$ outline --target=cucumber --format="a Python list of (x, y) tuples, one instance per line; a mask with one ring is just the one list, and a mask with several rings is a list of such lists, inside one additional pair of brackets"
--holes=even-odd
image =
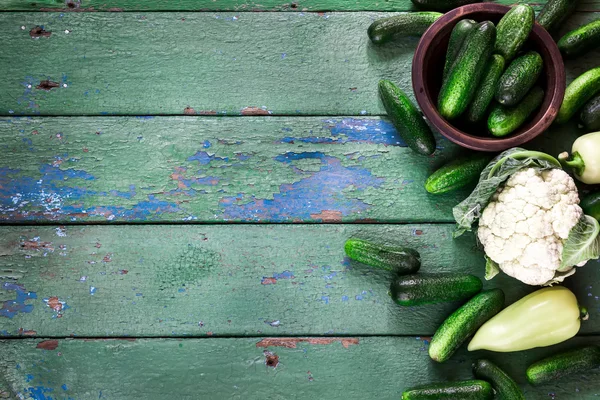
[(596, 48), (600, 47), (600, 18), (566, 34), (558, 41), (558, 47), (565, 58), (576, 58)]
[(453, 29), (450, 36), (443, 73), (443, 80), (445, 81), (452, 65), (453, 65), (468, 34), (477, 26), (477, 21), (465, 19), (458, 22)]
[(368, 29), (368, 36), (373, 43), (378, 45), (388, 42), (396, 35), (411, 36), (420, 36), (443, 14), (436, 12), (411, 12), (409, 13), (403, 13), (395, 16), (379, 19), (373, 22)]
[(434, 172), (425, 182), (425, 188), (429, 193), (436, 194), (446, 193), (464, 186), (477, 179), (482, 171), (492, 158), (487, 153), (475, 153), (468, 156), (458, 158), (450, 162)]
[(584, 73), (575, 79), (566, 89), (564, 99), (556, 119), (556, 123), (565, 123), (586, 103), (594, 96), (600, 92), (600, 67), (596, 67)]
[(541, 384), (555, 380), (565, 376), (577, 373), (582, 373), (594, 368), (600, 366), (600, 348), (596, 346), (588, 346), (581, 348), (561, 353), (546, 358), (535, 363), (528, 367), (526, 373), (528, 381), (534, 385)]
[(490, 361), (485, 359), (480, 359), (475, 362), (473, 366), (473, 372), (476, 378), (490, 382), (495, 392), (495, 399), (500, 400), (526, 400), (520, 388), (516, 382), (501, 369)]
[(507, 107), (497, 104), (493, 107), (488, 118), (488, 128), (492, 135), (499, 137), (505, 136), (513, 132), (517, 129), (539, 108), (543, 101), (544, 97), (544, 91), (539, 87), (534, 87), (519, 104), (513, 107)]
[(443, 362), (449, 359), (456, 350), (462, 345), (465, 340), (476, 332), (479, 327), (496, 314), (504, 307), (504, 292), (500, 289), (491, 289), (478, 294), (448, 317), (437, 330), (430, 343), (429, 350), (429, 354), (432, 359), (438, 362)]
[(586, 215), (589, 215), (596, 219), (600, 221), (600, 191), (596, 191), (598, 192), (593, 192), (585, 195), (581, 199), (580, 205)]
[(580, 116), (581, 121), (587, 130), (591, 131), (595, 131), (600, 130), (600, 94), (594, 97), (583, 106)]
[(425, 121), (422, 115), (402, 90), (389, 80), (381, 80), (379, 83), (379, 93), (388, 116), (402, 138), (411, 149), (416, 152), (423, 155), (429, 155), (433, 154), (436, 148), (435, 139), (431, 130)]
[(537, 22), (548, 31), (550, 32), (561, 27), (563, 22), (573, 13), (579, 0), (549, 0), (538, 15), (537, 18)]
[(372, 243), (364, 240), (351, 238), (347, 240), (344, 247), (346, 255), (351, 259), (371, 266), (400, 274), (408, 274), (417, 272), (421, 266), (419, 253), (415, 250), (396, 246), (384, 246)]
[(490, 58), (483, 77), (476, 92), (475, 97), (467, 112), (467, 119), (471, 122), (475, 123), (485, 118), (486, 112), (494, 97), (501, 76), (504, 70), (505, 65), (504, 58), (499, 55), (495, 54)]
[(477, 3), (482, 1), (480, 0), (412, 0), (412, 3), (419, 8), (426, 10), (445, 12), (458, 7), (468, 4)]
[(438, 99), (438, 108), (441, 115), (447, 119), (453, 119), (461, 115), (467, 108), (473, 97), (478, 84), (484, 72), (488, 60), (491, 55), (496, 35), (496, 30), (494, 24), (489, 21), (481, 22), (468, 36), (460, 51), (454, 64), (451, 68), (446, 80), (442, 86)]
[(477, 277), (472, 275), (455, 273), (437, 273), (433, 274), (423, 274), (407, 275), (399, 278), (393, 281), (390, 288), (390, 293), (393, 300), (398, 304), (404, 306), (413, 306), (425, 304), (430, 304), (467, 299), (481, 291), (482, 287), (482, 281)]
[(487, 400), (493, 398), (493, 391), (492, 387), (488, 382), (479, 380), (469, 380), (469, 381), (438, 383), (420, 386), (406, 390), (402, 395), (402, 400), (432, 400), (441, 399), (464, 400)]
[(535, 15), (533, 8), (525, 4), (520, 4), (511, 8), (498, 23), (497, 30), (497, 38), (495, 46), (495, 52), (503, 56), (506, 62), (511, 61), (526, 41), (533, 27)]
[(530, 51), (517, 58), (509, 65), (507, 69), (501, 77), (499, 81), (495, 96), (496, 100), (501, 104), (505, 106), (515, 106), (520, 102), (535, 84), (541, 74), (543, 67), (543, 60), (539, 53), (534, 51)]

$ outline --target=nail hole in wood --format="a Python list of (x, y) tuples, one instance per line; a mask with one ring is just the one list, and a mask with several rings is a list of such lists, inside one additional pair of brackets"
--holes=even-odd
[(45, 90), (45, 91), (49, 91), (60, 86), (57, 82), (55, 82), (48, 80), (43, 80), (45, 81), (41, 81), (39, 85), (36, 86), (36, 89)]
[(35, 38), (46, 37), (50, 37), (52, 33), (52, 32), (44, 30), (41, 26), (37, 26), (33, 28), (29, 31), (29, 33), (30, 37)]

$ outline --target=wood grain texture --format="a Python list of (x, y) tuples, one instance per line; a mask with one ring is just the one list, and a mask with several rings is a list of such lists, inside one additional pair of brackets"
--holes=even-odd
[[(496, 362), (518, 381), (528, 400), (565, 399), (592, 399), (600, 393), (600, 370), (594, 370), (535, 388), (525, 383), (524, 372), (529, 364), (556, 351), (584, 344), (600, 344), (599, 337), (579, 338), (555, 347), (510, 354), (468, 353), (462, 348), (450, 361), (438, 365), (429, 359), (427, 352), (429, 338), (419, 337), (389, 338), (355, 337), (345, 341), (314, 338), (290, 340), (252, 338), (232, 339), (212, 339), (64, 340), (53, 341), (27, 340), (0, 341), (3, 351), (0, 355), (0, 376), (4, 375), (15, 395), (35, 399), (63, 398), (82, 399), (163, 399), (167, 398), (190, 399), (314, 399), (319, 398), (337, 400), (375, 398), (384, 400), (398, 399), (403, 390), (416, 385), (440, 381), (472, 379), (471, 364), (478, 357), (485, 356)], [(278, 346), (262, 347), (265, 341)]]
[[(0, 115), (109, 115), (197, 114), (238, 115), (381, 115), (384, 111), (377, 95), (377, 81), (389, 77), (412, 95), (410, 75), (412, 56), (419, 38), (409, 38), (378, 48), (370, 44), (365, 31), (374, 19), (392, 14), (368, 12), (346, 13), (182, 13), (32, 13), (13, 12), (0, 14), (0, 36), (4, 43), (0, 64), (6, 66), (0, 98)], [(600, 63), (600, 49), (568, 65), (569, 78)], [(597, 13), (576, 13), (564, 29), (575, 27), (598, 17)], [(32, 30), (42, 26), (47, 36)]]

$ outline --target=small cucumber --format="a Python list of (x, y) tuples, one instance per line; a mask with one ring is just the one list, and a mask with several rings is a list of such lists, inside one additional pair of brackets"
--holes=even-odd
[(488, 382), (480, 380), (471, 380), (467, 381), (455, 382), (438, 383), (420, 386), (406, 390), (402, 395), (402, 400), (435, 400), (439, 399), (466, 400), (487, 400), (493, 398), (493, 391), (492, 387)]
[(513, 107), (507, 107), (497, 104), (493, 107), (488, 118), (488, 128), (492, 135), (499, 137), (505, 136), (513, 132), (517, 129), (539, 108), (543, 101), (544, 97), (544, 91), (539, 87), (534, 87), (519, 104)]
[(451, 67), (454, 63), (466, 38), (473, 29), (477, 26), (477, 21), (466, 19), (458, 22), (453, 29), (450, 36), (443, 73), (443, 80), (446, 79)]
[(477, 3), (483, 0), (412, 0), (412, 3), (419, 8), (426, 10), (445, 12), (458, 7), (468, 4)]
[(471, 122), (475, 123), (483, 119), (494, 97), (501, 76), (504, 70), (505, 64), (504, 59), (501, 55), (493, 54), (488, 63), (486, 70), (477, 90), (474, 99), (467, 112), (467, 119)]
[(372, 243), (364, 240), (351, 238), (347, 240), (344, 247), (346, 255), (353, 260), (378, 268), (394, 272), (398, 274), (408, 274), (417, 272), (420, 267), (420, 256), (417, 251), (412, 249), (394, 246), (384, 246)]
[(371, 41), (375, 44), (382, 44), (388, 42), (396, 35), (411, 36), (420, 36), (443, 14), (436, 12), (412, 12), (408, 13), (403, 13), (395, 16), (379, 19), (373, 22), (368, 29), (368, 35)]
[(482, 287), (482, 282), (478, 277), (466, 274), (450, 273), (436, 273), (434, 274), (421, 274), (409, 275), (401, 277), (392, 282), (390, 289), (391, 296), (396, 303), (403, 306), (413, 306), (425, 304), (432, 304), (467, 299), (481, 291)]
[(379, 83), (379, 93), (388, 116), (402, 138), (411, 149), (416, 152), (423, 155), (430, 155), (434, 153), (436, 148), (435, 139), (431, 130), (425, 121), (422, 115), (402, 90), (389, 80), (381, 80)]
[(585, 195), (581, 199), (580, 205), (586, 215), (589, 215), (596, 219), (600, 221), (600, 191), (596, 191), (598, 192), (593, 192)]
[(496, 314), (504, 307), (504, 292), (500, 289), (491, 289), (478, 294), (448, 317), (437, 330), (430, 343), (429, 350), (429, 354), (432, 359), (438, 362), (443, 362), (449, 359), (459, 347), (463, 344), (465, 340), (476, 332), (479, 327)]
[(533, 27), (535, 15), (533, 8), (525, 4), (519, 4), (506, 13), (497, 25), (497, 38), (495, 46), (495, 52), (503, 56), (506, 62), (511, 61), (526, 41)]
[(576, 58), (596, 48), (600, 47), (600, 18), (566, 34), (558, 41), (558, 46), (562, 54), (567, 58)]
[(594, 97), (583, 106), (580, 116), (581, 121), (588, 131), (595, 131), (600, 130), (600, 94)]
[(453, 119), (461, 115), (467, 108), (472, 99), (483, 74), (488, 60), (491, 55), (496, 35), (496, 30), (494, 24), (489, 21), (481, 22), (468, 36), (460, 51), (454, 64), (451, 68), (446, 80), (442, 86), (438, 99), (438, 108), (441, 115), (447, 119)]
[(537, 18), (537, 22), (548, 31), (550, 32), (561, 27), (563, 22), (573, 13), (579, 0), (549, 0), (538, 15)]
[(584, 73), (575, 79), (566, 89), (564, 99), (556, 119), (556, 123), (564, 123), (571, 119), (572, 116), (594, 96), (600, 92), (600, 67), (596, 67)]
[(565, 376), (577, 373), (582, 373), (594, 368), (600, 367), (600, 348), (596, 346), (589, 346), (554, 355), (537, 362), (528, 367), (526, 373), (528, 381), (534, 385), (550, 382)]
[(480, 359), (475, 362), (473, 366), (473, 372), (476, 378), (490, 382), (495, 392), (495, 399), (500, 400), (525, 400), (523, 393), (517, 383), (501, 369), (490, 361), (485, 359)]
[(425, 182), (425, 188), (429, 193), (436, 194), (446, 193), (464, 186), (477, 179), (482, 171), (492, 158), (487, 153), (475, 153), (468, 156), (458, 158), (450, 162), (434, 172)]
[(541, 74), (543, 67), (543, 60), (539, 53), (534, 51), (530, 51), (517, 58), (509, 65), (507, 69), (501, 77), (499, 81), (495, 96), (496, 100), (501, 104), (508, 107), (517, 105), (525, 96), (535, 84)]

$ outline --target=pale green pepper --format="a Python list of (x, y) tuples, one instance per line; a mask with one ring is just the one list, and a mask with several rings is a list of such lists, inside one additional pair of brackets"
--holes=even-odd
[(499, 352), (512, 352), (553, 345), (567, 340), (576, 335), (580, 328), (581, 313), (575, 295), (567, 288), (560, 286), (554, 286), (541, 289), (528, 295), (506, 308), (488, 321), (478, 330), (468, 346), (469, 351), (484, 349)]
[(573, 143), (572, 150), (572, 155), (569, 159), (569, 152), (562, 152), (558, 157), (561, 163), (566, 166), (571, 167), (577, 179), (586, 184), (596, 184), (600, 183), (600, 132), (595, 132), (581, 136)]

